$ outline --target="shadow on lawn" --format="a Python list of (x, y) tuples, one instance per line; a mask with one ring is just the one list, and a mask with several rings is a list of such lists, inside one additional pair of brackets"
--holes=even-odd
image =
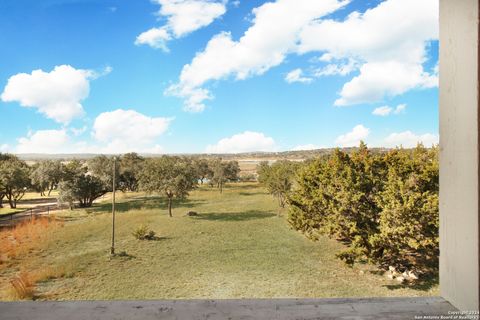
[(218, 221), (245, 221), (268, 218), (276, 216), (276, 215), (269, 211), (249, 210), (250, 211), (236, 212), (230, 212), (220, 213), (216, 212), (208, 213), (201, 213), (197, 216), (194, 216), (190, 218), (201, 220)]
[[(154, 209), (167, 210), (167, 203), (165, 199), (160, 197), (139, 197), (134, 199), (123, 202), (116, 202), (115, 207), (117, 212), (124, 212), (132, 210), (150, 209)], [(204, 200), (192, 200), (188, 199), (180, 200), (177, 199), (173, 201), (173, 208), (192, 208), (196, 206), (205, 202)], [(110, 212), (112, 208), (111, 203), (103, 203), (101, 204), (96, 204), (92, 207), (86, 210), (89, 213), (99, 213)]]

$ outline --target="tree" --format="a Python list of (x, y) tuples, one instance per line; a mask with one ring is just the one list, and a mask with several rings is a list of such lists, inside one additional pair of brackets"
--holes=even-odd
[[(0, 176), (0, 208), (3, 208), (3, 199), (5, 198), (6, 194), (6, 186), (5, 186), (2, 178)], [(0, 153), (0, 163), (5, 160), (9, 159), (10, 155)]]
[(399, 268), (434, 268), (438, 267), (439, 241), (438, 237), (439, 229), (439, 201), (438, 197), (439, 185), (438, 146), (427, 150), (423, 145), (419, 145), (410, 153), (402, 152), (398, 150), (390, 152), (386, 157), (386, 161), (390, 164), (384, 190), (377, 195), (377, 202), (382, 211), (379, 221), (379, 228), (380, 232), (370, 238), (373, 252), (372, 259), (383, 265), (393, 265)]
[(259, 175), (259, 182), (265, 186), (270, 194), (277, 198), (280, 207), (284, 208), (286, 204), (287, 198), (292, 188), (293, 183), (293, 179), (299, 166), (296, 163), (285, 160), (281, 160), (269, 165), (268, 162), (261, 162), (257, 168), (257, 172)]
[(239, 179), (240, 168), (237, 161), (224, 162), (221, 158), (217, 158), (209, 162), (211, 163), (209, 164), (211, 172), (210, 184), (217, 187), (220, 191), (220, 193), (223, 193), (223, 188), (226, 182), (231, 181), (238, 181)]
[(213, 176), (213, 174), (212, 170), (209, 165), (209, 161), (206, 159), (195, 159), (193, 163), (194, 165), (195, 171), (199, 180), (202, 185), (205, 179)]
[(45, 190), (48, 190), (48, 196), (50, 196), (52, 190), (57, 187), (59, 182), (62, 180), (64, 172), (63, 168), (63, 164), (58, 159), (57, 161), (51, 160), (45, 160), (37, 163), (32, 169), (31, 178), (32, 184), (38, 188), (43, 197)]
[(141, 189), (150, 193), (156, 192), (164, 195), (167, 199), (169, 216), (172, 217), (172, 201), (174, 198), (183, 199), (187, 197), (190, 191), (196, 188), (198, 181), (196, 172), (191, 162), (184, 158), (168, 156), (163, 156), (159, 158), (146, 159), (144, 167), (140, 174), (139, 184)]
[[(439, 250), (438, 243), (439, 210), (438, 197), (439, 186), (438, 147), (427, 149), (420, 145), (413, 150), (396, 149), (386, 153), (374, 154), (362, 143), (360, 147), (349, 153), (338, 149), (332, 154), (317, 159), (305, 165), (297, 176), (295, 189), (288, 195), (289, 213), (289, 221), (294, 228), (315, 239), (320, 234), (325, 234), (346, 244), (348, 248), (336, 256), (350, 264), (365, 258), (384, 267), (394, 266), (401, 270), (414, 268), (421, 271), (428, 272), (437, 267)], [(263, 163), (259, 171), (269, 169)]]
[(216, 186), (220, 191), (220, 193), (223, 193), (223, 187), (224, 185), (227, 181), (227, 179), (225, 171), (226, 166), (222, 162), (222, 160), (223, 159), (219, 158), (214, 160), (211, 163), (212, 176), (210, 180), (210, 182), (212, 186)]
[(233, 160), (223, 164), (225, 168), (224, 167), (224, 172), (226, 180), (228, 181), (235, 182), (239, 180), (239, 174), (241, 170), (239, 166), (239, 165), (238, 161)]
[(80, 207), (91, 207), (94, 201), (95, 200), (107, 193), (103, 182), (98, 177), (86, 174), (78, 174), (66, 180), (59, 183), (59, 202), (69, 204), (70, 209), (72, 209), (75, 201), (78, 201)]
[(16, 208), (17, 203), (24, 195), (27, 189), (31, 186), (29, 177), (30, 171), (28, 165), (17, 157), (13, 155), (3, 154), (0, 158), (0, 185), (4, 188), (2, 192), (7, 199), (11, 208)]
[[(104, 155), (99, 155), (87, 161), (88, 172), (93, 176), (99, 179), (103, 184), (106, 192), (112, 192), (113, 177), (112, 170), (114, 163), (114, 157), (108, 157)], [(124, 189), (124, 186), (120, 185), (121, 181), (118, 179), (116, 179), (116, 189)], [(116, 176), (119, 177), (119, 169), (116, 165)]]
[(119, 180), (121, 186), (130, 191), (138, 191), (138, 176), (142, 169), (145, 159), (137, 154), (135, 153), (128, 153), (123, 155), (120, 159), (120, 163), (119, 172), (120, 173)]
[[(107, 185), (108, 182), (113, 183), (112, 178), (108, 178), (108, 167), (101, 169), (101, 164), (109, 166), (110, 160), (102, 155), (99, 159), (94, 161), (95, 173), (103, 177), (100, 178), (92, 173), (83, 163), (77, 160), (73, 160), (65, 165), (65, 171), (64, 180), (59, 183), (59, 202), (64, 203), (68, 203), (71, 209), (72, 209), (75, 202), (78, 201), (80, 207), (91, 207), (94, 201), (111, 190), (112, 186)], [(111, 169), (110, 165), (110, 176), (112, 176)]]

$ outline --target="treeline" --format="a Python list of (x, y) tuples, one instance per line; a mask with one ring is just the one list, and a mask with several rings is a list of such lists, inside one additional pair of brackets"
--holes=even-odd
[(292, 164), (287, 162), (280, 163), (269, 166), (264, 164), (259, 167), (260, 180), (266, 185), (270, 192), (287, 204), (289, 209), (288, 220), (293, 227), (313, 239), (326, 235), (347, 245), (348, 249), (338, 254), (339, 258), (350, 264), (358, 261), (367, 260), (383, 267), (393, 266), (400, 270), (413, 269), (422, 272), (428, 272), (436, 269), (438, 265), (439, 247), (439, 204), (438, 200), (439, 176), (438, 147), (428, 148), (419, 145), (414, 149), (396, 149), (381, 153), (372, 153), (363, 143), (353, 152), (348, 153), (337, 149), (331, 154), (308, 161), (292, 173)]
[(167, 198), (170, 216), (173, 198), (184, 198), (200, 183), (208, 182), (212, 187), (216, 187), (222, 192), (225, 183), (231, 181), (239, 181), (240, 168), (237, 161), (223, 161), (219, 159), (201, 159), (188, 157), (166, 156), (155, 158), (144, 158), (135, 153), (128, 153), (117, 158), (100, 155), (85, 161), (79, 160), (72, 160), (65, 163), (59, 160), (47, 160), (39, 161), (31, 166), (14, 155), (0, 153), (0, 208), (6, 198), (11, 208), (16, 208), (17, 203), (27, 191), (36, 191), (42, 195), (50, 195), (53, 190), (58, 190), (58, 196), (59, 202), (68, 204), (72, 209), (76, 204), (80, 207), (90, 207), (95, 200), (113, 190), (113, 178), (115, 169), (115, 189), (125, 191), (143, 191), (161, 194)]

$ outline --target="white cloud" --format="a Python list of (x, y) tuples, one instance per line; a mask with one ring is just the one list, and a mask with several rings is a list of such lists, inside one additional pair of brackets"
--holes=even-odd
[(209, 91), (205, 89), (197, 87), (188, 87), (177, 85), (170, 86), (164, 93), (167, 95), (170, 95), (183, 98), (185, 99), (183, 109), (185, 111), (194, 113), (198, 112), (202, 112), (206, 107), (204, 101), (213, 99)]
[(303, 73), (301, 69), (299, 68), (288, 73), (285, 78), (285, 81), (289, 83), (293, 83), (297, 82), (304, 83), (308, 83), (312, 82), (313, 79), (308, 77), (303, 77), (302, 75)]
[(154, 48), (162, 49), (168, 51), (166, 43), (173, 38), (180, 38), (194, 31), (211, 24), (214, 20), (223, 15), (226, 11), (226, 1), (198, 0), (153, 0), (161, 6), (158, 15), (167, 18), (167, 24), (159, 28), (153, 28), (139, 35), (134, 43), (138, 45), (144, 44), (149, 45)]
[(140, 34), (136, 39), (135, 42), (136, 45), (140, 45), (145, 44), (157, 49), (161, 49), (165, 51), (169, 51), (166, 45), (166, 42), (172, 39), (168, 31), (164, 26), (160, 28), (153, 28)]
[(5, 102), (18, 102), (21, 106), (35, 108), (47, 117), (60, 123), (67, 124), (73, 119), (84, 115), (84, 110), (80, 102), (89, 96), (89, 80), (98, 77), (98, 74), (90, 70), (86, 70), (76, 69), (68, 65), (61, 65), (56, 67), (50, 72), (45, 72), (41, 70), (34, 70), (31, 74), (21, 73), (11, 76), (0, 98)]
[(347, 105), (378, 101), (386, 97), (398, 95), (415, 88), (428, 88), (437, 86), (438, 80), (438, 74), (425, 72), (422, 66), (426, 59), (426, 47), (429, 40), (438, 40), (438, 23), (439, 17), (438, 0), (386, 0), (374, 8), (368, 10), (364, 13), (353, 12), (344, 21), (326, 20), (318, 20), (311, 23), (302, 30), (299, 48), (300, 53), (315, 51), (325, 52), (323, 56), (325, 62), (337, 59), (353, 58), (363, 63), (360, 74), (344, 85), (336, 105)]
[(396, 107), (394, 112), (395, 114), (399, 114), (404, 113), (407, 107), (407, 105), (405, 104), (399, 104), (401, 105), (397, 105), (397, 107)]
[(101, 149), (103, 153), (124, 153), (134, 151), (141, 152), (145, 152), (149, 150), (160, 150), (159, 146), (155, 145), (155, 140), (163, 134), (167, 130), (172, 119), (159, 117), (155, 118), (146, 116), (133, 110), (127, 110), (119, 109), (114, 111), (102, 113), (95, 119), (92, 134), (97, 141), (104, 145)]
[(393, 133), (386, 137), (384, 141), (386, 147), (393, 147), (402, 146), (406, 148), (410, 148), (415, 147), (419, 143), (423, 143), (425, 147), (429, 147), (439, 142), (439, 136), (434, 134), (429, 133), (418, 135), (410, 131), (406, 131), (398, 133)]
[(74, 136), (79, 136), (83, 134), (88, 129), (87, 126), (84, 126), (80, 128), (70, 128), (70, 130)]
[(374, 109), (372, 113), (373, 115), (382, 116), (387, 116), (393, 113), (397, 115), (405, 112), (407, 105), (405, 104), (399, 104), (395, 109), (389, 106), (385, 106), (379, 107)]
[(355, 126), (351, 131), (345, 134), (339, 136), (336, 140), (336, 144), (342, 147), (349, 147), (358, 146), (360, 142), (360, 141), (364, 140), (369, 136), (370, 130), (371, 129), (367, 128), (360, 124), (360, 125)]
[[(351, 59), (349, 59), (347, 63), (333, 64), (329, 64), (326, 66), (315, 71), (315, 75), (316, 77), (327, 76), (332, 76), (336, 75), (345, 76), (356, 70), (358, 66), (355, 60)], [(324, 58), (324, 56), (323, 55), (320, 59)]]
[[(282, 63), (288, 54), (295, 52), (300, 31), (311, 22), (336, 10), (346, 5), (349, 1), (331, 0), (279, 0), (275, 2), (268, 2), (253, 10), (253, 16), (252, 25), (238, 41), (233, 40), (231, 33), (225, 32), (216, 35), (209, 41), (204, 51), (197, 53), (191, 63), (184, 66), (180, 76), (179, 82), (168, 89), (167, 93), (186, 99), (188, 104), (192, 102), (189, 97), (189, 92), (196, 94), (208, 81), (224, 79), (233, 75), (238, 81), (253, 76), (263, 74), (271, 68)], [(203, 101), (212, 97), (208, 91), (202, 91), (204, 100), (196, 99), (197, 108), (190, 105), (187, 109), (204, 110)]]
[(307, 144), (305, 145), (300, 145), (295, 147), (290, 150), (295, 151), (302, 151), (311, 150), (315, 150), (323, 148), (323, 147), (313, 144)]
[(1, 144), (0, 147), (0, 152), (8, 152), (8, 151), (10, 148), (11, 147), (7, 144)]
[(382, 100), (387, 97), (393, 97), (404, 93), (415, 88), (432, 88), (438, 80), (437, 76), (424, 72), (421, 64), (407, 64), (395, 61), (388, 61), (386, 62), (373, 62), (364, 64), (360, 69), (360, 74), (344, 85), (340, 93), (340, 98), (335, 101), (335, 106), (344, 106), (363, 103), (371, 103)]
[(29, 133), (26, 137), (22, 137), (18, 139), (18, 143), (15, 149), (15, 153), (45, 153), (49, 154), (60, 153), (64, 152), (70, 148), (71, 143), (68, 135), (65, 129), (60, 130), (41, 130)]
[(214, 145), (209, 145), (206, 149), (205, 153), (238, 153), (258, 151), (274, 151), (275, 147), (275, 142), (273, 138), (265, 136), (265, 134), (257, 132), (245, 131), (245, 132), (237, 134), (227, 138), (222, 139)]
[(387, 106), (383, 106), (375, 109), (374, 110), (372, 113), (373, 115), (382, 116), (387, 116), (394, 110), (391, 107)]

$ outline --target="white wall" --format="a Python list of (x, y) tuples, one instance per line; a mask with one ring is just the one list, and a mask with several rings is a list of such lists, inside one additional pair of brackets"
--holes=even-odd
[(478, 71), (478, 0), (440, 0), (440, 277), (441, 295), (461, 310), (479, 310), (479, 240), (478, 227), (479, 223), (478, 156)]

